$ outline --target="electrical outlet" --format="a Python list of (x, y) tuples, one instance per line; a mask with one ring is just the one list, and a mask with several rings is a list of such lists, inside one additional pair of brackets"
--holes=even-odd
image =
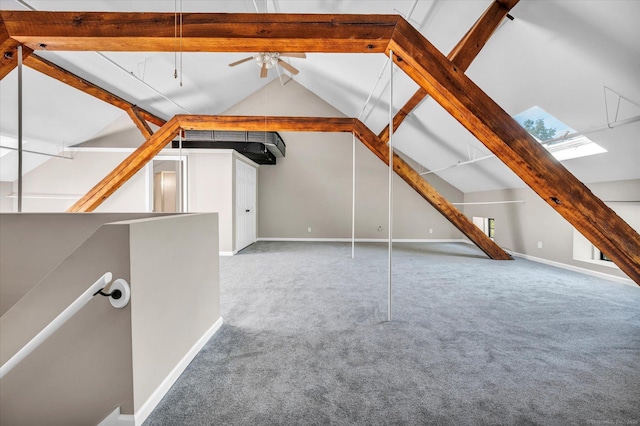
[(433, 229), (431, 228), (429, 228), (429, 234), (432, 234), (433, 233)]
[(308, 227), (307, 232), (310, 233), (312, 232), (312, 228), (310, 227)]
[(382, 232), (383, 230), (383, 226), (378, 226), (377, 230), (379, 231), (377, 232)]
[(542, 242), (540, 241), (538, 241), (537, 245), (538, 249), (542, 249)]

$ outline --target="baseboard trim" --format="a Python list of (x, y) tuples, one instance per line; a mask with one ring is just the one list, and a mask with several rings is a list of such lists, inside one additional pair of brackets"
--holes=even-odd
[[(219, 329), (223, 323), (223, 319), (221, 316), (203, 335), (192, 347), (162, 382), (153, 393), (135, 414), (134, 416), (120, 415), (120, 418), (127, 417), (134, 417), (134, 425), (142, 425), (147, 418), (166, 394), (179, 377), (199, 352), (209, 340)], [(132, 423), (119, 423), (124, 426), (126, 424), (130, 425)], [(129, 419), (123, 419), (124, 422)]]
[(580, 267), (546, 259), (533, 256), (521, 253), (514, 252), (513, 256), (519, 257), (528, 260), (557, 267), (563, 269), (569, 270), (587, 275), (593, 276), (615, 282), (636, 286), (636, 285), (631, 279), (620, 277), (613, 275)]
[[(351, 242), (352, 238), (258, 238), (257, 241), (280, 242)], [(398, 239), (394, 238), (392, 242), (405, 243), (453, 243), (464, 242), (464, 239)], [(367, 238), (356, 238), (354, 242), (360, 243), (383, 242), (388, 242), (388, 239), (384, 238), (377, 239)]]
[(219, 254), (219, 256), (233, 256), (238, 253), (236, 252), (220, 251)]
[(99, 426), (135, 426), (135, 419), (133, 415), (122, 415), (120, 412), (120, 407), (118, 407), (97, 425)]

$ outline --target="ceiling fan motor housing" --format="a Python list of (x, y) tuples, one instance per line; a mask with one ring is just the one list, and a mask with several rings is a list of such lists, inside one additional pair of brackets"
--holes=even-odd
[(268, 69), (275, 67), (278, 63), (280, 54), (277, 52), (261, 52), (254, 56), (257, 64), (261, 67), (264, 63), (266, 67)]

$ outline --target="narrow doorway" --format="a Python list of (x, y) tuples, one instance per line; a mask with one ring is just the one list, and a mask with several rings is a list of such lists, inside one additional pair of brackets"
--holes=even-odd
[(256, 241), (256, 194), (257, 172), (256, 168), (249, 165), (240, 160), (236, 160), (235, 198), (236, 204), (236, 221), (235, 225), (236, 229), (236, 245), (235, 250), (239, 251)]
[[(154, 212), (172, 213), (184, 211), (185, 199), (185, 185), (180, 178), (181, 168), (179, 159), (167, 158), (157, 158), (152, 161), (150, 181), (151, 191), (150, 210)], [(182, 167), (182, 173), (185, 174), (184, 169), (186, 164), (183, 160)]]

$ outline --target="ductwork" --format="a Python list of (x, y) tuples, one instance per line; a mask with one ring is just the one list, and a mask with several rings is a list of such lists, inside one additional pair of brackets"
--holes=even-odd
[[(225, 149), (233, 149), (249, 158), (259, 164), (276, 164), (276, 159), (285, 157), (286, 151), (286, 146), (280, 135), (276, 132), (236, 131), (187, 130), (185, 133), (185, 140), (182, 141), (182, 148)], [(174, 140), (172, 143), (172, 148), (178, 148), (179, 142)]]

